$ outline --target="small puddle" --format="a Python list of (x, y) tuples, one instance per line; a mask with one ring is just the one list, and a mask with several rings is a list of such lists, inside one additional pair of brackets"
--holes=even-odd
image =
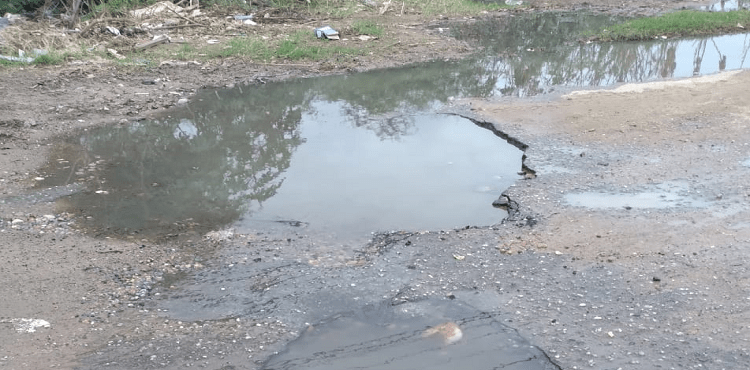
[(606, 208), (645, 209), (686, 208), (705, 208), (709, 206), (710, 202), (704, 199), (699, 194), (690, 191), (687, 185), (679, 183), (666, 183), (657, 185), (638, 191), (635, 190), (631, 193), (597, 192), (569, 193), (565, 195), (565, 199), (571, 206), (602, 209)]
[(454, 315), (466, 315), (467, 308), (453, 307), (443, 304), (420, 302), (416, 308), (412, 304), (383, 309), (375, 314), (366, 311), (357, 317), (341, 316), (307, 329), (298, 339), (288, 345), (284, 352), (269, 359), (262, 368), (266, 370), (319, 369), (331, 370), (366, 369), (376, 370), (443, 369), (483, 369), (551, 370), (560, 368), (550, 362), (544, 353), (517, 334), (515, 330), (504, 325), (490, 315), (473, 311), (471, 316), (454, 319), (440, 315), (448, 311)]

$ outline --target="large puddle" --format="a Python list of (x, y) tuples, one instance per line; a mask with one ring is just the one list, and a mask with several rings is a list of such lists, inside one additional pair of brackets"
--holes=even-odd
[[(56, 147), (41, 184), (46, 187), (74, 182), (85, 183), (85, 190), (60, 200), (62, 209), (83, 213), (82, 225), (107, 233), (165, 233), (188, 229), (207, 230), (231, 224), (241, 232), (275, 232), (283, 234), (302, 232), (333, 240), (364, 242), (371, 232), (398, 230), (430, 230), (494, 224), (502, 220), (506, 212), (492, 207), (492, 202), (519, 177), (522, 152), (489, 131), (462, 117), (424, 112), (448, 96), (417, 86), (392, 91), (357, 91), (371, 86), (371, 79), (388, 76), (387, 72), (303, 80), (232, 89), (202, 92), (189, 106), (161, 119), (91, 130)], [(398, 79), (399, 73), (388, 78)]]

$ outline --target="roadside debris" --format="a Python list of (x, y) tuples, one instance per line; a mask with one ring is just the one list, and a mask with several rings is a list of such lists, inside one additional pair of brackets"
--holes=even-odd
[[(197, 5), (192, 6), (184, 8), (171, 2), (167, 1), (161, 1), (150, 6), (143, 8), (134, 10), (129, 13), (136, 18), (144, 18), (152, 16), (167, 11), (178, 13), (190, 11), (196, 10), (200, 12), (197, 8)], [(197, 15), (194, 11), (191, 16)]]
[(315, 28), (314, 32), (317, 38), (324, 38), (334, 40), (338, 40), (340, 39), (338, 31), (335, 30), (329, 26), (323, 26), (325, 27)]
[(460, 340), (463, 336), (463, 332), (457, 324), (453, 322), (446, 322), (441, 324), (427, 329), (422, 333), (422, 337), (424, 338), (436, 336), (442, 339), (444, 344), (447, 345), (452, 344)]
[(34, 49), (32, 52), (33, 57), (27, 57), (25, 51), (18, 49), (18, 57), (12, 56), (0, 55), (0, 59), (16, 62), (31, 63), (38, 57), (42, 55), (47, 55), (49, 51), (42, 49)]
[(10, 319), (6, 319), (0, 320), (0, 323), (9, 323), (13, 324), (17, 332), (22, 333), (33, 333), (37, 331), (37, 328), (50, 328), (50, 324), (48, 321), (40, 319), (22, 318), (14, 318)]
[(137, 50), (143, 50), (164, 43), (168, 43), (172, 40), (166, 35), (159, 35), (157, 36), (156, 36), (150, 41), (136, 45), (134, 48)]
[(117, 59), (125, 59), (125, 56), (124, 56), (120, 54), (115, 50), (111, 48), (108, 48), (107, 51), (108, 53)]

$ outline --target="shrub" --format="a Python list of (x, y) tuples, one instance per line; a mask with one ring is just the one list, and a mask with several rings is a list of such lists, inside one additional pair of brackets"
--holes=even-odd
[(45, 4), (45, 0), (8, 0), (4, 1), (0, 1), (0, 17), (6, 13), (21, 13), (32, 12)]

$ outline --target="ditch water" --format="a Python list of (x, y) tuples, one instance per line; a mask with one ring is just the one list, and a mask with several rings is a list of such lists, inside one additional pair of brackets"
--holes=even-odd
[[(659, 40), (637, 43), (581, 43), (574, 41), (582, 31), (604, 27), (620, 19), (601, 15), (541, 13), (441, 26), (436, 32), (447, 32), (459, 39), (481, 43), (486, 52), (463, 61), (439, 61), (394, 69), (202, 91), (187, 105), (155, 120), (90, 130), (56, 145), (39, 184), (45, 188), (75, 184), (80, 191), (58, 199), (59, 208), (82, 215), (80, 224), (103, 234), (158, 234), (209, 230), (230, 226), (241, 232), (288, 236), (303, 234), (338, 245), (360, 246), (374, 231), (451, 229), (468, 225), (487, 226), (501, 221), (505, 214), (490, 204), (520, 177), (522, 152), (493, 133), (461, 117), (437, 113), (455, 98), (539, 97), (576, 88), (597, 87), (745, 68), (750, 39), (747, 34), (685, 40)], [(169, 315), (189, 321), (278, 315), (280, 320), (301, 329), (305, 320), (325, 324), (306, 334), (266, 364), (268, 369), (299, 368), (350, 368), (353, 362), (371, 369), (379, 367), (373, 359), (392, 356), (395, 368), (415, 368), (426, 362), (445, 369), (461, 361), (461, 367), (487, 368), (495, 357), (506, 368), (533, 369), (557, 368), (509, 328), (461, 309), (459, 300), (441, 307), (452, 312), (443, 318), (457, 322), (466, 330), (464, 343), (438, 344), (417, 340), (425, 327), (439, 323), (435, 308), (425, 308), (408, 318), (384, 309), (364, 318), (335, 314), (360, 310), (364, 303), (377, 305), (400, 286), (406, 285), (419, 272), (377, 259), (372, 268), (342, 267), (325, 285), (326, 275), (295, 258), (276, 257), (272, 260), (197, 273), (161, 305)], [(621, 196), (590, 194), (569, 195), (568, 202), (583, 206), (608, 202), (624, 207), (639, 207), (656, 202), (664, 207), (686, 201), (679, 189), (657, 189), (644, 195)], [(249, 281), (275, 281), (252, 289)], [(235, 254), (251, 255), (251, 244)], [(510, 342), (505, 353), (493, 345)], [(414, 355), (398, 357), (404, 351)], [(315, 356), (327, 356), (323, 363)]]

